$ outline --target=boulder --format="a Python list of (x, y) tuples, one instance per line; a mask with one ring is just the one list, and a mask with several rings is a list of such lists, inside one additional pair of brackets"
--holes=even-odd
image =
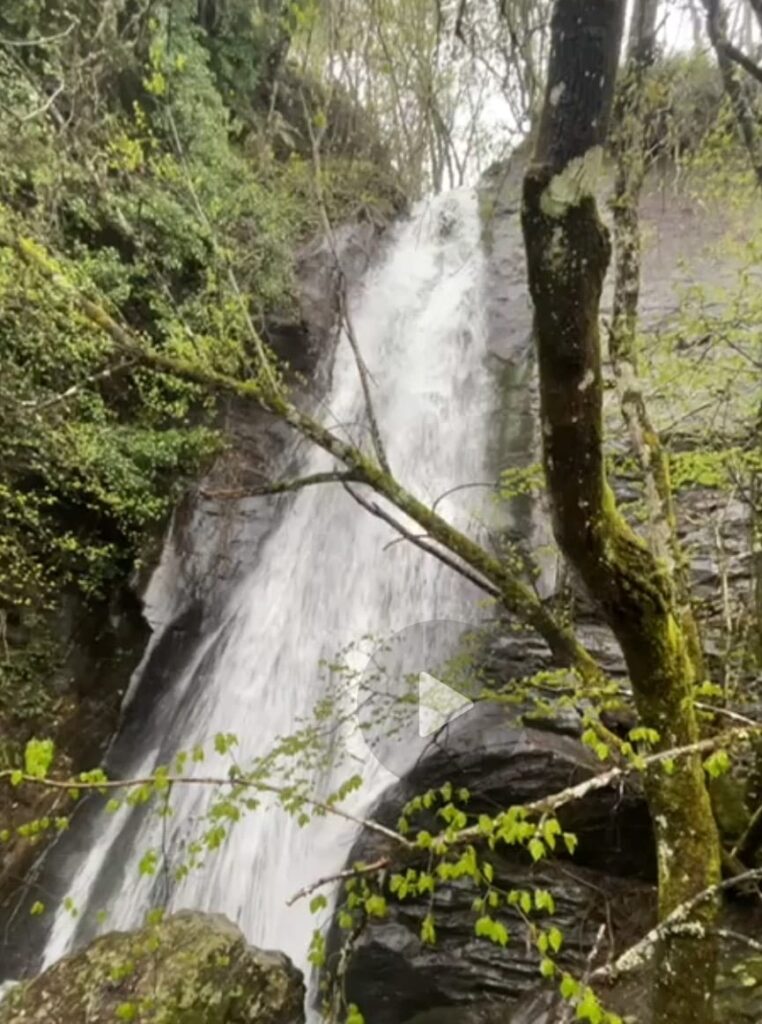
[(259, 950), (249, 946), (240, 930), (223, 916), (185, 911), (133, 933), (114, 932), (98, 938), (84, 950), (59, 961), (34, 980), (16, 986), (0, 1005), (0, 1024), (114, 1024), (118, 1021), (158, 1024), (301, 1024), (304, 1020), (304, 986), (301, 974), (284, 954)]
[[(457, 1020), (461, 1024), (490, 1024), (508, 1019), (509, 1009), (540, 987), (539, 960), (523, 916), (508, 906), (498, 912), (511, 937), (505, 949), (475, 936), (474, 890), (467, 879), (438, 887), (430, 907), (428, 899), (400, 901), (387, 891), (388, 916), (371, 919), (355, 941), (343, 980), (348, 1000), (358, 1004), (368, 1024), (424, 1024)], [(534, 864), (515, 850), (490, 851), (497, 887), (504, 891), (546, 889), (554, 896), (555, 912), (542, 923), (557, 926), (565, 936), (561, 966), (582, 975), (593, 945), (615, 955), (651, 927), (654, 911), (652, 830), (641, 791), (635, 786), (619, 785), (591, 792), (585, 799), (566, 805), (559, 814), (565, 829), (576, 833), (580, 842), (574, 858)], [(548, 719), (542, 729), (520, 723), (513, 708), (484, 701), (432, 737), (431, 748), (404, 778), (384, 792), (370, 816), (384, 824), (394, 825), (406, 800), (449, 779), (454, 789), (465, 786), (471, 794), (466, 808), (471, 815), (525, 803), (561, 790), (601, 770), (600, 763), (574, 734), (574, 721)], [(395, 854), (382, 835), (364, 832), (347, 858), (347, 865)], [(339, 963), (342, 933), (334, 926), (328, 938), (329, 970)], [(420, 941), (422, 920), (432, 910), (438, 939), (433, 947)], [(424, 852), (406, 857), (405, 866), (427, 867)], [(423, 815), (414, 825), (436, 831), (436, 820)]]

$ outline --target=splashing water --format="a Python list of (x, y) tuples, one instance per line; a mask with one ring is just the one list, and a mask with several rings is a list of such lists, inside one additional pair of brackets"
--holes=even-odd
[[(283, 500), (282, 517), (265, 542), (256, 566), (229, 597), (225, 616), (153, 708), (123, 774), (140, 777), (200, 743), (208, 750), (216, 733), (234, 733), (239, 739), (234, 755), (239, 763), (266, 753), (276, 739), (294, 732), (327, 690), (326, 674), (318, 666), (344, 646), (368, 635), (382, 635), (426, 619), (476, 619), (478, 590), (425, 552), (396, 539), (389, 526), (360, 509), (338, 483), (307, 488)], [(398, 227), (383, 263), (370, 273), (352, 303), (352, 321), (370, 374), (376, 411), (393, 474), (419, 497), (431, 502), (455, 486), (484, 480), (491, 393), (485, 362), (485, 265), (476, 195), (466, 189), (420, 205), (412, 219)], [(263, 806), (238, 822), (221, 848), (206, 857), (203, 867), (170, 884), (168, 872), (146, 877), (138, 868), (146, 850), (164, 851), (174, 861), (204, 817), (213, 794), (202, 786), (175, 786), (170, 797), (172, 815), (163, 819), (141, 807), (99, 816), (94, 842), (80, 861), (68, 896), (80, 910), (79, 922), (62, 908), (56, 916), (44, 955), (49, 964), (90, 933), (99, 908), (108, 911), (107, 929), (139, 926), (151, 905), (218, 911), (237, 921), (253, 944), (283, 950), (304, 968), (313, 921), (305, 899), (288, 908), (287, 899), (304, 885), (341, 870), (358, 827), (331, 815), (302, 828), (277, 806)], [(349, 343), (339, 343), (324, 421), (356, 442), (365, 435), (362, 391)], [(467, 489), (441, 500), (437, 510), (461, 527), (476, 529), (475, 515), (485, 492)], [(354, 810), (360, 813), (392, 778), (366, 752), (362, 792), (354, 795)], [(315, 768), (314, 792), (330, 792), (348, 773)], [(332, 468), (326, 453), (312, 451), (304, 457), (304, 474)], [(209, 775), (225, 770), (213, 753), (203, 764), (188, 763), (185, 772)]]

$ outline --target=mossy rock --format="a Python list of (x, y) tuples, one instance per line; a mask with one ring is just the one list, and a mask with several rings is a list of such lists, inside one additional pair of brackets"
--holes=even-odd
[(0, 1024), (116, 1024), (120, 1021), (149, 1024), (301, 1024), (304, 1020), (304, 986), (301, 974), (284, 954), (262, 951), (249, 946), (239, 929), (222, 916), (183, 911), (156, 925), (131, 933), (112, 933), (99, 938), (83, 951), (59, 961), (40, 976), (15, 988), (0, 1006)]

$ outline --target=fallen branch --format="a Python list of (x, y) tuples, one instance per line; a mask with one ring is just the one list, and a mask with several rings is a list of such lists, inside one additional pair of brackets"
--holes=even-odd
[(387, 474), (391, 472), (375, 410), (370, 387), (371, 379), (367, 366), (362, 356), (359, 343), (349, 311), (346, 298), (346, 281), (336, 243), (335, 236), (326, 205), (322, 183), (322, 167), (320, 147), (320, 139), (315, 135), (312, 117), (303, 90), (300, 90), (300, 97), (311, 146), (314, 172), (313, 181), (315, 195), (324, 229), (333, 257), (337, 278), (338, 300), (340, 324), (344, 330), (353, 354), (362, 389), (372, 444), (380, 465)]
[[(490, 553), (480, 544), (453, 526), (403, 487), (375, 460), (293, 405), (281, 388), (274, 389), (268, 382), (238, 379), (212, 369), (204, 368), (189, 360), (165, 355), (150, 348), (146, 340), (110, 315), (104, 306), (90, 299), (66, 277), (58, 263), (38, 244), (27, 238), (0, 234), (0, 241), (50, 281), (70, 299), (76, 309), (110, 338), (118, 355), (134, 358), (137, 362), (154, 370), (200, 384), (211, 393), (233, 394), (256, 403), (266, 412), (278, 418), (354, 472), (369, 486), (417, 524), (442, 547), (454, 554), (453, 558), (420, 541), (421, 547), (461, 573), (470, 571), (480, 587), (499, 599), (504, 609), (538, 632), (545, 641), (559, 665), (573, 668), (584, 683), (597, 686), (606, 678), (601, 667), (568, 626), (559, 622), (534, 591), (504, 562)], [(466, 571), (456, 558), (469, 567)]]

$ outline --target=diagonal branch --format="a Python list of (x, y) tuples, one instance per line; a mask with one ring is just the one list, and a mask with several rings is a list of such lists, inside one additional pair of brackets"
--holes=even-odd
[(345, 489), (356, 502), (373, 516), (380, 519), (388, 524), (406, 540), (430, 554), (487, 593), (494, 598), (500, 598), (500, 591), (488, 581), (478, 576), (444, 551), (429, 543), (427, 539), (412, 533), (405, 526), (374, 502), (368, 501), (352, 488), (345, 484)]
[(592, 977), (594, 981), (601, 981), (609, 984), (644, 965), (650, 956), (654, 954), (660, 941), (686, 924), (690, 924), (695, 930), (695, 924), (691, 920), (695, 911), (704, 905), (711, 904), (720, 893), (747, 883), (762, 880), (762, 869), (752, 869), (708, 887), (675, 908), (665, 919), (652, 929), (638, 942), (625, 951), (614, 963), (600, 967), (594, 973)]
[(742, 51), (728, 40), (726, 39), (720, 42), (720, 45), (727, 56), (736, 63), (738, 64), (760, 83), (762, 83), (762, 69)]
[(109, 379), (134, 367), (136, 362), (134, 358), (125, 361), (92, 374), (58, 394), (38, 402), (30, 401), (24, 401), (20, 403), (21, 407), (35, 413), (65, 402), (79, 394), (84, 388), (100, 381)]
[(275, 390), (262, 381), (238, 379), (182, 358), (167, 356), (150, 348), (145, 339), (117, 320), (100, 304), (92, 300), (66, 276), (62, 268), (40, 245), (29, 239), (0, 234), (0, 244), (7, 246), (64, 294), (76, 310), (110, 338), (117, 356), (132, 358), (153, 370), (197, 383), (213, 394), (233, 394), (256, 403), (266, 412), (276, 417), (329, 454), (422, 528), (424, 532), (497, 590), (502, 607), (533, 629), (544, 639), (557, 663), (574, 669), (583, 683), (597, 687), (605, 678), (604, 671), (568, 625), (559, 622), (530, 586), (523, 582), (511, 567), (455, 527), (407, 490), (375, 460), (293, 405), (281, 387)]

